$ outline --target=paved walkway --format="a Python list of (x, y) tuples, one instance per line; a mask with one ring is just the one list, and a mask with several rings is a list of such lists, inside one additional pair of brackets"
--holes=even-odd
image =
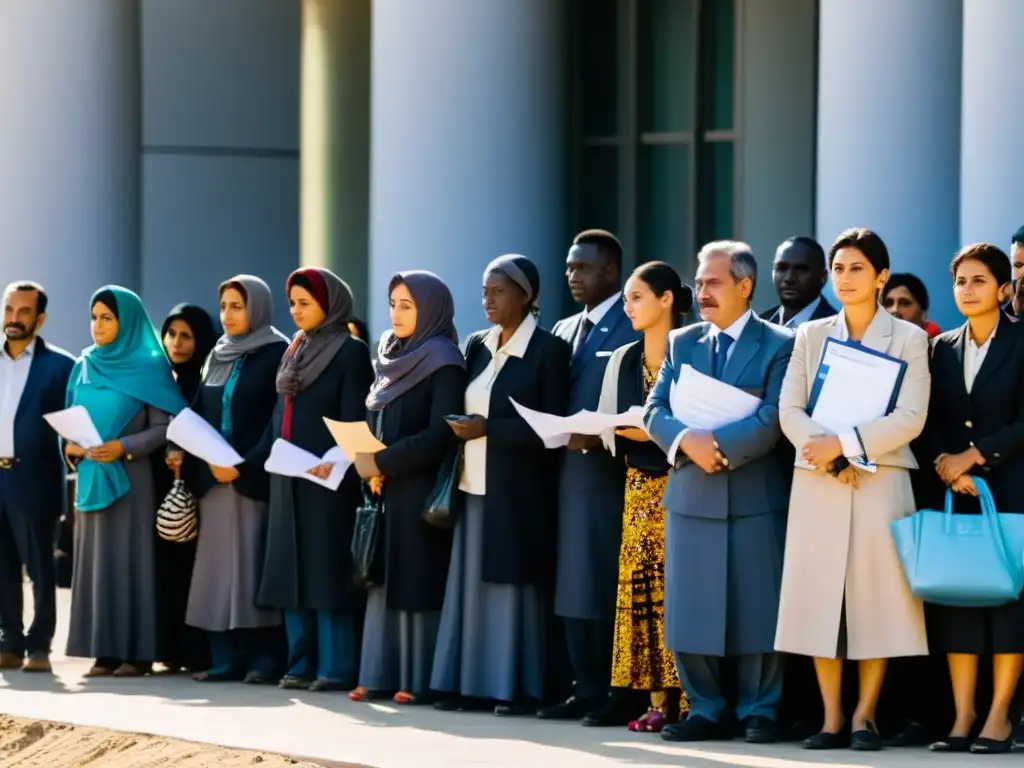
[[(629, 766), (633, 768), (680, 766), (687, 768), (809, 768), (813, 766), (894, 766), (920, 763), (943, 768), (965, 765), (963, 757), (933, 755), (921, 750), (891, 750), (870, 755), (847, 752), (814, 755), (789, 744), (754, 748), (739, 742), (680, 748), (662, 741), (656, 736), (629, 733), (623, 729), (590, 729), (574, 724), (545, 722), (531, 718), (498, 718), (489, 714), (440, 713), (430, 708), (351, 703), (344, 694), (296, 692), (237, 684), (198, 684), (183, 676), (158, 676), (139, 679), (82, 679), (90, 661), (56, 656), (54, 677), (7, 672), (0, 679), (0, 711), (16, 716), (59, 721), (302, 756), (333, 766), (365, 766), (375, 768), (493, 768), (504, 766), (523, 768), (558, 768)], [(64, 647), (69, 593), (61, 590), (57, 649)]]

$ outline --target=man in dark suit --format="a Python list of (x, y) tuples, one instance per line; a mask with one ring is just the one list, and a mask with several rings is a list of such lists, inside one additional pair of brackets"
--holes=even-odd
[[(605, 451), (599, 438), (572, 437), (559, 476), (559, 513), (555, 613), (564, 620), (568, 653), (575, 679), (574, 694), (562, 703), (542, 710), (537, 714), (544, 719), (582, 719), (585, 725), (612, 725), (626, 722), (632, 712), (627, 694), (610, 695), (614, 628), (626, 465)], [(640, 338), (624, 314), (621, 298), (622, 245), (610, 232), (588, 229), (575, 237), (566, 262), (570, 293), (585, 310), (557, 323), (552, 332), (572, 346), (568, 414), (584, 409), (596, 411), (608, 359), (614, 350)]]
[[(27, 281), (9, 284), (4, 293), (4, 332), (6, 341), (0, 353), (0, 670), (21, 668), (28, 672), (51, 672), (49, 656), (56, 625), (56, 592), (54, 554), (56, 526), (64, 505), (65, 469), (58, 438), (42, 415), (64, 408), (66, 387), (75, 359), (61, 349), (49, 346), (37, 335), (46, 318), (47, 296), (42, 286)], [(34, 618), (26, 636), (23, 630), (23, 565), (33, 585)]]
[(1013, 293), (1011, 299), (1004, 306), (1004, 310), (1011, 316), (1020, 317), (1024, 308), (1024, 288), (1021, 278), (1024, 273), (1024, 224), (1014, 232), (1011, 238), (1011, 249), (1010, 256)]
[[(757, 318), (748, 306), (756, 280), (756, 263), (748, 245), (727, 241), (708, 244), (699, 254), (695, 288), (703, 322), (672, 332), (667, 356), (647, 403), (644, 422), (653, 441), (665, 451), (672, 469), (666, 486), (665, 643), (675, 654), (681, 684), (691, 703), (688, 719), (663, 729), (662, 738), (673, 741), (695, 741), (731, 737), (729, 723), (732, 713), (744, 728), (748, 743), (766, 743), (775, 741), (784, 664), (774, 648), (781, 580), (789, 486), (775, 455), (782, 437), (777, 410), (783, 381), (793, 346), (794, 332)], [(673, 410), (671, 392), (685, 366), (758, 397), (762, 401), (754, 413), (712, 431), (689, 428)], [(731, 661), (736, 681), (735, 707), (722, 684), (724, 659)]]
[(773, 263), (773, 282), (780, 304), (761, 314), (761, 318), (794, 330), (804, 322), (836, 315), (838, 311), (820, 295), (828, 277), (824, 251), (817, 241), (810, 237), (799, 236), (789, 238), (778, 246)]

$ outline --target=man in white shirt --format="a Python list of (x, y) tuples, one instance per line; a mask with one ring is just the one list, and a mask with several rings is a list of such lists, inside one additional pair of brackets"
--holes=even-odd
[[(54, 551), (56, 524), (64, 508), (65, 467), (56, 433), (47, 424), (42, 415), (64, 408), (68, 379), (75, 360), (67, 352), (48, 345), (37, 335), (46, 319), (47, 296), (41, 285), (27, 281), (10, 284), (3, 294), (5, 343), (0, 351), (0, 669), (21, 668), (29, 672), (51, 672), (49, 654), (56, 623), (56, 593)], [(23, 629), (23, 565), (33, 584), (34, 619), (26, 635)]]
[[(560, 469), (558, 498), (559, 508), (555, 614), (562, 618), (574, 680), (573, 695), (560, 704), (542, 710), (537, 714), (544, 719), (580, 719), (588, 726), (624, 725), (636, 711), (628, 692), (610, 690), (626, 466), (622, 459), (610, 456), (599, 439), (573, 436)], [(572, 349), (568, 414), (584, 409), (597, 410), (606, 366), (613, 351), (640, 338), (625, 315), (621, 294), (622, 249), (617, 237), (603, 230), (589, 230), (576, 235), (565, 265), (570, 292), (584, 310), (555, 324), (552, 333), (568, 342)]]
[[(731, 241), (706, 244), (698, 256), (696, 295), (703, 322), (671, 333), (668, 353), (646, 407), (645, 427), (672, 465), (663, 502), (667, 514), (665, 557), (665, 646), (675, 653), (680, 680), (691, 704), (687, 720), (664, 728), (662, 737), (673, 742), (731, 738), (730, 722), (734, 714), (750, 743), (775, 741), (784, 668), (774, 649), (789, 491), (788, 476), (781, 470), (777, 450), (782, 439), (777, 406), (793, 344), (794, 332), (756, 317), (749, 308), (758, 266), (748, 245)], [(672, 412), (671, 392), (685, 366), (760, 398), (761, 404), (753, 414), (711, 431), (689, 428)], [(729, 701), (721, 686), (723, 661), (735, 666), (737, 685), (736, 701)]]

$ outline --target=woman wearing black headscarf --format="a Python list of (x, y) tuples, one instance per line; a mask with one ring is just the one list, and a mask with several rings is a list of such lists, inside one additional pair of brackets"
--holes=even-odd
[(367, 603), (358, 688), (349, 694), (354, 701), (379, 691), (395, 691), (394, 702), (401, 704), (417, 703), (429, 691), (430, 675), (451, 550), (452, 533), (427, 524), (422, 518), (426, 500), (436, 482), (443, 460), (458, 443), (444, 416), (461, 412), (466, 383), (465, 361), (457, 346), (453, 300), (449, 289), (436, 275), (422, 270), (395, 274), (389, 286), (391, 329), (383, 334), (377, 350), (377, 377), (366, 400), (369, 427), (387, 447), (375, 454), (358, 454), (354, 463), (361, 477), (382, 488), (385, 526), (383, 545), (378, 547), (372, 582), (381, 585), (370, 589)]
[[(187, 625), (185, 620), (197, 542), (172, 542), (158, 539), (156, 552), (158, 590), (165, 658), (161, 660), (167, 673), (175, 673), (185, 669), (196, 672), (208, 666), (207, 640), (201, 631)], [(164, 320), (161, 331), (163, 346), (171, 363), (174, 378), (186, 402), (193, 403), (201, 382), (201, 370), (216, 340), (213, 322), (209, 314), (198, 305), (183, 303), (175, 306)], [(167, 455), (153, 455), (156, 495), (158, 502), (164, 499), (173, 484), (175, 468), (181, 472), (183, 454), (172, 445), (168, 445)]]
[[(306, 479), (271, 475), (269, 524), (262, 580), (256, 603), (283, 611), (289, 649), (288, 670), (279, 683), (282, 688), (320, 691), (352, 688), (355, 683), (358, 660), (358, 628), (364, 603), (363, 591), (354, 588), (350, 547), (356, 509), (362, 499), (359, 476), (351, 469), (335, 491)], [(295, 271), (286, 282), (293, 320), (300, 329), (282, 361), (277, 378), (278, 406), (271, 426), (273, 439), (282, 439), (320, 458), (335, 444), (323, 418), (346, 422), (363, 421), (366, 415), (365, 400), (374, 377), (369, 351), (364, 341), (352, 336), (348, 326), (354, 301), (349, 287), (328, 269), (306, 268)], [(334, 465), (322, 464), (314, 470), (319, 478), (329, 477)]]
[(562, 416), (567, 408), (571, 349), (565, 341), (540, 328), (534, 316), (541, 282), (535, 265), (524, 256), (506, 255), (492, 261), (483, 274), (483, 307), (491, 326), (470, 336), (466, 344), (468, 383), (461, 413), (470, 415), (448, 423), (464, 446), (464, 464), (459, 478), (460, 504), (430, 687), (454, 695), (437, 703), (439, 709), (474, 709), (494, 705), (496, 714), (532, 714), (543, 697), (545, 680), (544, 647), (548, 621), (546, 596), (555, 569), (556, 465), (543, 443), (513, 407), (512, 400), (528, 408)]

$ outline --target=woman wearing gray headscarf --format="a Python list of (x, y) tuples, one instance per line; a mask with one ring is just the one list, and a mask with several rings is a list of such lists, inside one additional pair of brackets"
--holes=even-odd
[(268, 514), (269, 478), (263, 467), (270, 449), (263, 437), (276, 403), (275, 379), (278, 365), (289, 341), (272, 326), (272, 298), (268, 286), (258, 277), (241, 274), (220, 285), (220, 319), (224, 330), (204, 368), (202, 385), (193, 408), (225, 437), (245, 461), (236, 467), (197, 466), (192, 489), (199, 501), (200, 529), (186, 622), (209, 632), (212, 668), (196, 675), (194, 679), (205, 682), (243, 679), (255, 683), (272, 681), (279, 658), (281, 616), (275, 611), (258, 609), (255, 604)]
[[(361, 590), (356, 589), (352, 578), (351, 541), (356, 509), (362, 499), (359, 476), (351, 469), (335, 491), (306, 479), (271, 475), (270, 518), (263, 572), (257, 604), (283, 610), (289, 651), (287, 669), (279, 687), (320, 691), (351, 688), (355, 684), (358, 658), (358, 625), (365, 598)], [(289, 276), (287, 287), (292, 317), (299, 329), (281, 363), (277, 378), (278, 405), (272, 423), (269, 439), (282, 439), (320, 458), (336, 445), (323, 418), (346, 422), (365, 420), (365, 400), (374, 376), (368, 346), (350, 334), (349, 326), (354, 300), (348, 285), (327, 269), (303, 268)], [(325, 480), (333, 465), (321, 464), (312, 472)]]
[(429, 693), (430, 674), (451, 549), (452, 532), (430, 525), (422, 519), (426, 500), (435, 484), (444, 459), (457, 442), (444, 417), (462, 411), (465, 386), (465, 361), (457, 346), (453, 301), (449, 289), (436, 275), (421, 270), (395, 274), (389, 286), (391, 329), (383, 334), (378, 348), (377, 377), (366, 400), (369, 427), (387, 447), (375, 454), (357, 454), (355, 465), (360, 475), (383, 492), (385, 530), (370, 579), (375, 585), (368, 595), (358, 687), (349, 694), (354, 701), (382, 691), (395, 691), (394, 702), (402, 704), (418, 703)]
[(566, 342), (538, 326), (534, 313), (540, 290), (539, 272), (525, 256), (506, 255), (492, 261), (483, 273), (483, 307), (490, 327), (470, 336), (466, 345), (468, 381), (461, 418), (448, 424), (464, 445), (464, 462), (459, 480), (460, 504), (430, 687), (450, 694), (436, 705), (446, 710), (494, 707), (496, 714), (533, 714), (544, 694), (547, 599), (555, 563), (555, 541), (557, 462), (512, 405), (512, 400), (536, 411), (564, 416), (568, 403), (571, 348)]

